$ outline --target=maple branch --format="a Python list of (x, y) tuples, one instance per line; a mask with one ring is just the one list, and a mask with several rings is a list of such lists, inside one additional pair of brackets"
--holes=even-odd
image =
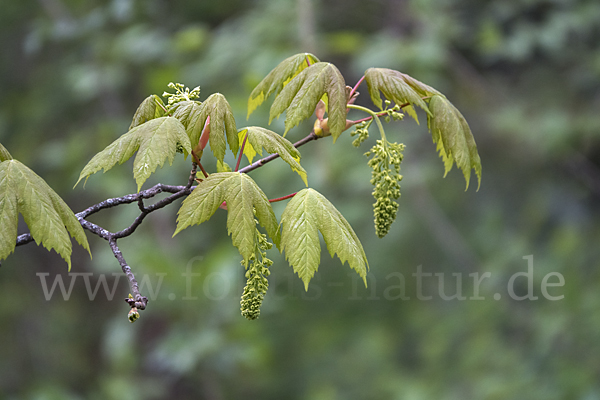
[[(247, 173), (254, 170), (279, 157), (279, 154), (276, 153), (269, 156), (259, 160), (239, 170), (238, 172), (243, 173)], [(311, 141), (319, 139), (320, 137), (316, 135), (312, 130), (311, 133), (302, 139), (293, 144), (297, 148)]]
[[(193, 168), (186, 186), (165, 185), (160, 183), (148, 189), (135, 193), (114, 198), (110, 198), (91, 206), (75, 215), (79, 221), (83, 228), (106, 240), (110, 240), (111, 235), (119, 234), (119, 238), (128, 236), (137, 228), (145, 216), (150, 213), (164, 207), (177, 199), (190, 194), (196, 186), (192, 186), (195, 179), (195, 168)], [(145, 199), (150, 199), (163, 192), (166, 193), (172, 193), (172, 195), (150, 206), (141, 209), (142, 214), (146, 209), (144, 217), (138, 216), (132, 225), (124, 230), (116, 233), (113, 233), (97, 225), (86, 220), (85, 218), (102, 210), (118, 206), (124, 204), (130, 204)], [(240, 173), (247, 173), (258, 168), (279, 157), (279, 154), (272, 154), (239, 170)], [(312, 132), (304, 138), (294, 143), (294, 147), (298, 148), (312, 141), (321, 138)], [(34, 241), (30, 233), (25, 233), (17, 236), (16, 246), (24, 245)], [(202, 169), (200, 164), (196, 165)]]
[[(196, 186), (192, 186), (195, 179), (196, 166), (202, 168), (201, 164), (193, 164), (193, 168), (186, 186), (167, 185), (159, 183), (148, 189), (139, 192), (114, 198), (110, 198), (91, 206), (75, 215), (84, 229), (85, 229), (108, 241), (114, 235), (118, 235), (117, 239), (131, 235), (147, 215), (152, 212), (164, 207), (176, 200), (191, 193)], [(102, 210), (118, 206), (124, 204), (129, 204), (140, 201), (144, 199), (150, 199), (163, 192), (166, 193), (172, 193), (172, 195), (150, 206), (146, 207), (140, 208), (141, 213), (134, 221), (131, 226), (121, 231), (114, 233), (86, 220), (87, 217)], [(256, 169), (279, 157), (279, 154), (272, 154), (239, 170), (240, 173), (247, 173)], [(16, 242), (16, 246), (24, 245), (34, 241), (30, 233), (25, 233), (18, 236)], [(297, 148), (311, 141), (321, 138), (312, 132), (302, 139), (293, 144)]]
[(138, 215), (134, 221), (129, 227), (122, 230), (111, 235), (114, 238), (120, 238), (128, 236), (132, 234), (143, 221), (145, 217), (153, 211), (162, 208), (176, 200), (181, 197), (189, 195), (191, 192), (191, 188), (185, 188), (180, 191), (147, 207)]
[[(141, 208), (141, 212), (131, 225), (127, 228), (115, 233), (110, 237), (115, 239), (125, 237), (131, 235), (143, 221), (147, 215), (156, 210), (164, 207), (181, 197), (189, 195), (192, 190), (191, 188), (195, 178), (197, 165), (193, 162), (193, 167), (190, 173), (190, 176), (188, 180), (188, 184), (180, 190), (170, 196), (155, 203), (147, 207)], [(141, 203), (142, 198), (138, 199)]]
[(194, 162), (192, 164), (192, 170), (190, 171), (190, 175), (188, 179), (188, 183), (186, 186), (187, 189), (191, 188), (194, 182), (195, 182), (198, 164)]
[(164, 192), (176, 194), (178, 192), (187, 187), (188, 186), (181, 186), (165, 185), (160, 183), (150, 188), (133, 194), (129, 194), (121, 197), (111, 198), (91, 206), (75, 215), (80, 220), (98, 212), (104, 209), (111, 208), (123, 204), (128, 204), (136, 202), (140, 199), (148, 199), (154, 197), (159, 194)]
[[(83, 228), (96, 235), (108, 241), (112, 251), (129, 280), (131, 291), (133, 295), (133, 299), (126, 299), (129, 305), (140, 310), (145, 309), (148, 299), (140, 294), (138, 284), (130, 267), (124, 259), (121, 252), (116, 243), (117, 239), (131, 235), (143, 221), (146, 216), (152, 212), (164, 207), (182, 197), (190, 194), (193, 189), (192, 185), (195, 179), (197, 165), (194, 163), (186, 186), (177, 186), (158, 184), (150, 188), (140, 192), (116, 198), (111, 198), (91, 206), (75, 215)], [(141, 212), (131, 225), (127, 228), (121, 231), (114, 233), (107, 230), (98, 225), (86, 220), (85, 218), (102, 210), (114, 207), (123, 204), (129, 204), (137, 202)], [(143, 205), (143, 200), (153, 197), (163, 192), (172, 193), (171, 195), (147, 207)], [(34, 240), (30, 233), (26, 233), (17, 237), (17, 246), (29, 243)]]
[[(117, 240), (132, 235), (147, 215), (170, 204), (181, 197), (188, 196), (198, 186), (192, 186), (196, 179), (196, 174), (198, 166), (207, 177), (208, 175), (193, 152), (194, 161), (186, 186), (167, 185), (159, 183), (148, 189), (139, 192), (105, 200), (87, 208), (75, 215), (82, 227), (92, 233), (108, 241), (112, 251), (128, 279), (133, 297), (125, 299), (132, 309), (144, 310), (148, 301), (147, 297), (141, 295), (139, 291), (139, 285), (130, 267), (125, 260), (117, 244)], [(129, 227), (117, 232), (111, 232), (104, 228), (87, 220), (86, 218), (102, 210), (125, 204), (137, 203), (140, 213)], [(260, 160), (239, 170), (240, 173), (247, 173), (258, 168), (279, 157), (279, 154), (272, 154)], [(17, 236), (16, 247), (35, 241), (30, 233), (25, 233)], [(145, 206), (143, 200), (152, 198), (161, 193), (171, 193), (171, 195), (149, 206)], [(294, 144), (296, 148), (319, 138), (312, 130), (308, 135)], [(281, 201), (293, 197), (296, 193), (270, 200), (270, 202)], [(243, 146), (239, 154), (243, 154)]]
[[(188, 183), (186, 186), (178, 186), (159, 184), (140, 192), (116, 198), (110, 198), (101, 202), (91, 206), (75, 215), (84, 229), (89, 231), (106, 240), (110, 240), (111, 236), (119, 234), (118, 238), (127, 236), (133, 232), (141, 222), (146, 215), (161, 208), (186, 195), (189, 195), (195, 187)], [(125, 204), (130, 204), (145, 199), (151, 198), (164, 192), (173, 194), (150, 206), (146, 207), (136, 219), (129, 228), (119, 232), (113, 233), (97, 225), (86, 220), (85, 218), (102, 210)], [(17, 237), (17, 246), (29, 243), (34, 240), (30, 233), (24, 233)], [(131, 229), (131, 233), (126, 234), (126, 231)]]
[(33, 241), (34, 240), (30, 233), (26, 233), (18, 236), (16, 242), (16, 246), (27, 244)]
[(114, 255), (118, 261), (123, 271), (127, 277), (129, 281), (132, 294), (134, 298), (126, 298), (125, 301), (129, 304), (131, 308), (136, 308), (143, 311), (146, 307), (148, 301), (147, 297), (141, 295), (139, 291), (139, 286), (137, 281), (130, 267), (125, 260), (120, 249), (119, 248), (116, 243), (117, 239), (112, 237), (109, 241), (109, 245)]
[(141, 212), (145, 212), (146, 209), (144, 205), (143, 199), (139, 198), (138, 201), (138, 208), (139, 208)]

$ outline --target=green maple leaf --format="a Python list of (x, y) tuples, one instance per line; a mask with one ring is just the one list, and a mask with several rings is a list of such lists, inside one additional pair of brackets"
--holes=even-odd
[(130, 130), (137, 126), (141, 125), (146, 122), (150, 120), (164, 116), (164, 112), (165, 106), (162, 100), (159, 96), (155, 95), (150, 95), (142, 102), (136, 111), (129, 129)]
[(255, 250), (255, 213), (256, 218), (276, 244), (279, 244), (278, 227), (277, 220), (267, 197), (253, 180), (246, 174), (235, 172), (222, 172), (212, 174), (201, 182), (183, 202), (178, 214), (177, 227), (174, 236), (181, 231), (191, 225), (200, 224), (210, 219), (222, 203), (226, 202), (228, 215), (227, 220), (228, 233), (232, 236), (232, 241), (246, 262)]
[(225, 162), (222, 162), (217, 160), (217, 172), (232, 172), (232, 170), (230, 166)]
[(36, 244), (41, 244), (48, 250), (54, 249), (67, 262), (70, 271), (72, 246), (69, 234), (89, 252), (89, 245), (83, 229), (74, 214), (58, 194), (53, 191), (44, 180), (23, 164), (16, 160), (11, 159), (0, 163), (0, 227), (0, 260), (4, 259), (13, 252), (16, 245), (18, 218), (19, 212), (23, 217)]
[(133, 167), (133, 172), (139, 191), (147, 178), (155, 171), (158, 166), (162, 167), (166, 159), (172, 164), (178, 145), (182, 146), (185, 152), (190, 153), (192, 149), (188, 136), (183, 125), (174, 117), (160, 117), (149, 121), (130, 130), (93, 157), (83, 169), (76, 184), (84, 178), (88, 177), (104, 168), (105, 172), (113, 167), (117, 163), (121, 164), (128, 160), (137, 151)]
[(199, 112), (202, 103), (198, 101), (190, 100), (188, 101), (182, 101), (175, 104), (173, 106), (171, 109), (173, 117), (177, 118), (184, 126), (187, 129), (192, 121), (191, 116), (192, 116)]
[(6, 148), (0, 143), (0, 162), (1, 162), (12, 159), (12, 157)]
[(187, 128), (187, 132), (192, 143), (196, 145), (199, 141), (203, 129), (208, 116), (210, 116), (210, 134), (209, 139), (210, 147), (217, 160), (223, 161), (226, 150), (225, 134), (230, 148), (234, 154), (238, 152), (238, 137), (236, 124), (231, 107), (224, 96), (218, 92), (210, 96), (199, 106), (191, 110), (189, 117), (189, 123)]
[(475, 169), (476, 174), (478, 178), (478, 189), (480, 185), (482, 168), (480, 159), (474, 138), (467, 122), (463, 116), (454, 105), (443, 96), (435, 95), (430, 99), (429, 106), (432, 115), (428, 117), (428, 125), (432, 135), (433, 142), (437, 144), (437, 148), (445, 166), (445, 175), (450, 171), (454, 162), (461, 169), (465, 178), (467, 190), (469, 185), (471, 169)]
[(428, 96), (439, 95), (443, 95), (442, 93), (430, 86), (421, 82), (414, 78), (406, 74), (399, 73), (404, 81), (416, 91), (420, 95), (424, 97)]
[(318, 102), (327, 94), (328, 125), (334, 141), (336, 140), (346, 127), (346, 104), (347, 100), (346, 93), (346, 85), (343, 77), (339, 71), (332, 63), (318, 62), (305, 69), (292, 79), (281, 91), (274, 100), (270, 112), (270, 122), (286, 111), (285, 129), (284, 136), (293, 127), (313, 115)]
[(273, 154), (277, 153), (285, 162), (289, 164), (292, 170), (298, 173), (307, 186), (307, 174), (303, 167), (299, 163), (301, 157), (300, 152), (296, 149), (292, 143), (278, 134), (265, 128), (252, 126), (244, 128), (238, 132), (240, 147), (247, 135), (247, 141), (244, 147), (244, 152), (250, 163), (256, 154), (262, 155), (263, 147), (269, 154)]
[(409, 115), (418, 123), (418, 118), (413, 106), (415, 105), (423, 109), (429, 114), (430, 111), (422, 97), (430, 96), (436, 94), (442, 94), (435, 89), (401, 72), (385, 68), (370, 68), (365, 73), (365, 79), (367, 83), (370, 96), (374, 104), (381, 109), (383, 105), (379, 92), (380, 90), (387, 100), (393, 101), (399, 105), (409, 103), (410, 105), (404, 108)]
[(323, 195), (312, 189), (308, 188), (297, 193), (287, 205), (281, 217), (281, 223), (282, 229), (280, 250), (286, 252), (286, 258), (303, 281), (307, 291), (309, 282), (318, 268), (321, 248), (318, 233), (320, 231), (324, 239), (329, 252), (332, 257), (336, 254), (342, 263), (348, 262), (349, 266), (357, 272), (363, 279), (366, 286), (366, 275), (368, 267), (368, 262), (361, 243), (350, 225), (341, 214)]
[(288, 82), (311, 64), (319, 62), (318, 58), (309, 53), (299, 53), (284, 60), (267, 75), (254, 89), (251, 93), (248, 102), (248, 116), (273, 93), (278, 94)]

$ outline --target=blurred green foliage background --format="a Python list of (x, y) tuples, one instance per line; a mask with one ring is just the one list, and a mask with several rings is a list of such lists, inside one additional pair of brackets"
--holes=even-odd
[[(187, 0), (26, 0), (2, 2), (0, 16), (0, 143), (49, 182), (76, 212), (103, 199), (136, 192), (130, 163), (89, 179), (86, 187), (71, 188), (84, 164), (126, 130), (137, 105), (150, 93), (162, 94), (168, 81), (202, 87), (201, 100), (219, 90), (233, 105), (239, 128), (245, 125), (247, 98), (252, 88), (285, 57), (305, 50), (337, 65), (351, 85), (370, 67), (388, 67), (405, 72), (445, 93), (470, 122), (483, 163), (482, 189), (465, 191), (461, 172), (454, 170), (443, 180), (443, 168), (420, 113), (421, 127), (409, 119), (387, 126), (388, 138), (406, 143), (400, 211), (388, 237), (377, 239), (373, 231), (370, 171), (363, 155), (376, 138), (355, 149), (347, 132), (333, 145), (329, 138), (301, 147), (310, 185), (328, 197), (353, 225), (370, 260), (369, 287), (365, 289), (353, 272), (323, 252), (321, 266), (307, 293), (276, 249), (269, 253), (275, 262), (260, 319), (248, 322), (238, 312), (244, 280), (239, 258), (226, 233), (224, 212), (174, 238), (176, 205), (151, 215), (135, 235), (120, 241), (124, 255), (140, 279), (147, 278), (156, 293), (136, 324), (127, 321), (127, 284), (122, 275), (112, 302), (101, 290), (91, 302), (82, 275), (76, 278), (68, 302), (58, 292), (46, 301), (38, 273), (45, 273), (49, 285), (60, 275), (68, 288), (71, 281), (61, 258), (32, 244), (19, 248), (0, 267), (0, 399), (411, 399), (600, 399), (600, 115), (600, 3), (594, 0), (440, 0), (231, 0), (209, 1)], [(91, 288), (104, 273), (111, 287), (121, 270), (105, 242), (89, 234), (93, 260), (80, 248), (75, 247), (72, 273), (91, 273)], [(276, 162), (251, 174), (271, 198), (302, 189), (300, 177)], [(507, 293), (507, 281), (517, 272), (527, 272), (527, 255), (533, 255), (533, 293), (539, 300), (514, 300)], [(133, 205), (98, 213), (91, 220), (115, 231), (129, 225), (139, 210)], [(179, 158), (173, 166), (159, 171), (147, 183), (185, 184), (190, 162)], [(447, 296), (457, 291), (457, 276), (465, 297), (475, 297), (472, 274), (491, 274), (480, 286), (481, 300), (443, 300), (438, 284), (441, 279)], [(547, 289), (558, 301), (547, 300), (540, 289), (545, 275), (552, 272), (563, 274), (565, 285)], [(422, 291), (432, 300), (419, 300), (414, 272), (445, 274), (424, 278)], [(267, 125), (268, 105), (253, 113), (247, 125)], [(289, 140), (298, 140), (310, 131), (312, 120), (288, 133)], [(527, 279), (515, 279), (518, 294), (527, 293)], [(358, 104), (370, 105), (364, 85)], [(405, 300), (400, 299), (401, 276), (405, 281)], [(282, 118), (270, 126), (282, 132)], [(205, 164), (214, 171), (214, 160)]]

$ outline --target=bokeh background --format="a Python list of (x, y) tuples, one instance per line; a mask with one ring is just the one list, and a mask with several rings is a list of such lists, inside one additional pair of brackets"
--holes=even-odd
[[(246, 102), (251, 89), (284, 58), (305, 50), (337, 65), (351, 85), (370, 67), (389, 67), (409, 74), (441, 90), (463, 113), (472, 127), (483, 163), (483, 181), (478, 193), (473, 182), (466, 193), (463, 175), (455, 169), (445, 179), (422, 113), (420, 127), (410, 119), (386, 126), (389, 138), (406, 143), (400, 211), (389, 235), (381, 240), (374, 235), (369, 167), (363, 154), (374, 142), (377, 132), (358, 150), (346, 132), (336, 143), (322, 139), (301, 148), (310, 186), (325, 194), (349, 220), (363, 243), (370, 262), (369, 287), (365, 289), (350, 270), (324, 252), (321, 266), (308, 292), (280, 254), (274, 250), (271, 283), (259, 320), (249, 322), (238, 313), (244, 278), (239, 256), (225, 230), (225, 212), (172, 238), (178, 203), (150, 216), (135, 235), (120, 241), (121, 249), (140, 279), (145, 275), (155, 294), (137, 323), (127, 322), (126, 281), (122, 276), (111, 302), (102, 289), (92, 302), (82, 276), (75, 279), (67, 302), (58, 290), (46, 301), (40, 279), (63, 277), (67, 290), (72, 282), (60, 257), (32, 244), (18, 248), (0, 267), (0, 399), (411, 399), (600, 399), (600, 113), (600, 3), (594, 0), (377, 0), (219, 0), (112, 0), (4, 0), (0, 14), (0, 141), (15, 157), (35, 170), (77, 211), (102, 200), (135, 192), (130, 163), (90, 178), (85, 188), (72, 188), (84, 163), (125, 131), (138, 104), (151, 93), (162, 94), (169, 82), (202, 87), (201, 100), (217, 90), (231, 101), (239, 128), (246, 125)], [(111, 288), (121, 269), (104, 241), (88, 234), (94, 259), (75, 246), (72, 272), (89, 274), (92, 289), (104, 273)], [(300, 178), (278, 161), (251, 174), (271, 198), (302, 189)], [(423, 279), (423, 293), (433, 298), (419, 301), (414, 273), (442, 273), (445, 295), (456, 293), (459, 280), (463, 296), (473, 297), (473, 274), (491, 273), (479, 289), (484, 300), (443, 300), (436, 276)], [(533, 256), (532, 292), (539, 300), (515, 300), (508, 295), (507, 283), (516, 272), (527, 272), (529, 255)], [(114, 231), (129, 225), (138, 211), (134, 204), (98, 213), (91, 220)], [(171, 167), (158, 171), (147, 183), (185, 184), (190, 163), (180, 158)], [(565, 286), (549, 288), (550, 295), (565, 297), (552, 302), (541, 295), (542, 280), (550, 272), (563, 274)], [(266, 125), (270, 101), (252, 115), (247, 124)], [(296, 141), (310, 131), (312, 120), (288, 133)], [(526, 294), (529, 282), (523, 276), (515, 280), (517, 293)], [(370, 105), (365, 85), (359, 104)], [(400, 296), (401, 276), (405, 278), (405, 301)], [(281, 132), (283, 118), (270, 125)], [(206, 159), (207, 168), (215, 170), (214, 160)], [(200, 274), (186, 281), (185, 271)]]

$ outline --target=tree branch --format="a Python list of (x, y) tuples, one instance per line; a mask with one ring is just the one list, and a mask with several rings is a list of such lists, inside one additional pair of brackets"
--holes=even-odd
[[(196, 180), (197, 167), (203, 168), (196, 159), (192, 164), (192, 169), (187, 184), (183, 186), (167, 185), (159, 183), (149, 189), (119, 197), (107, 199), (91, 206), (75, 215), (83, 228), (96, 235), (108, 241), (112, 251), (128, 279), (133, 297), (125, 299), (132, 309), (144, 310), (149, 300), (140, 294), (137, 281), (130, 267), (125, 260), (117, 244), (117, 240), (131, 235), (149, 214), (170, 204), (176, 200), (190, 194), (197, 187), (192, 185)], [(140, 213), (129, 227), (117, 232), (111, 232), (87, 220), (86, 218), (102, 210), (125, 204), (129, 204), (137, 202)], [(279, 154), (273, 154), (239, 170), (240, 173), (247, 173), (258, 168), (279, 157)], [(29, 232), (17, 236), (16, 246), (24, 245), (35, 240)], [(293, 144), (297, 148), (309, 142), (321, 138), (312, 131), (310, 134)], [(171, 195), (149, 206), (145, 206), (143, 200), (152, 198), (163, 192)], [(282, 200), (294, 196), (292, 194), (272, 201)]]
[(130, 267), (125, 260), (117, 244), (116, 238), (111, 238), (109, 241), (109, 245), (113, 253), (121, 266), (122, 269), (129, 281), (133, 299), (127, 298), (124, 300), (129, 304), (131, 308), (136, 308), (143, 311), (146, 307), (148, 301), (147, 297), (141, 295), (139, 291), (139, 286), (137, 280), (132, 272)]
[[(193, 168), (186, 186), (167, 185), (159, 183), (148, 189), (135, 193), (114, 198), (110, 198), (91, 206), (75, 215), (84, 229), (85, 229), (108, 241), (113, 236), (120, 238), (128, 236), (140, 225), (146, 215), (170, 204), (174, 201), (184, 196), (188, 195), (194, 190), (196, 186), (192, 186), (195, 180), (196, 172), (198, 165), (193, 162)], [(102, 210), (118, 206), (124, 204), (130, 204), (138, 201), (141, 213), (134, 221), (131, 226), (119, 232), (113, 233), (97, 225), (86, 220), (87, 217)], [(239, 170), (240, 173), (247, 173), (256, 169), (279, 157), (279, 154), (272, 154)], [(144, 199), (150, 199), (163, 192), (168, 193), (172, 193), (172, 195), (150, 206), (146, 207), (139, 203)], [(16, 246), (24, 245), (34, 241), (30, 233), (25, 233), (17, 236)], [(297, 148), (311, 141), (321, 138), (312, 132), (302, 139), (293, 144)]]
[[(279, 157), (279, 154), (276, 153), (255, 162), (239, 170), (240, 173), (247, 173), (254, 170)], [(293, 144), (297, 148), (311, 141), (321, 138), (312, 132), (304, 138)]]

